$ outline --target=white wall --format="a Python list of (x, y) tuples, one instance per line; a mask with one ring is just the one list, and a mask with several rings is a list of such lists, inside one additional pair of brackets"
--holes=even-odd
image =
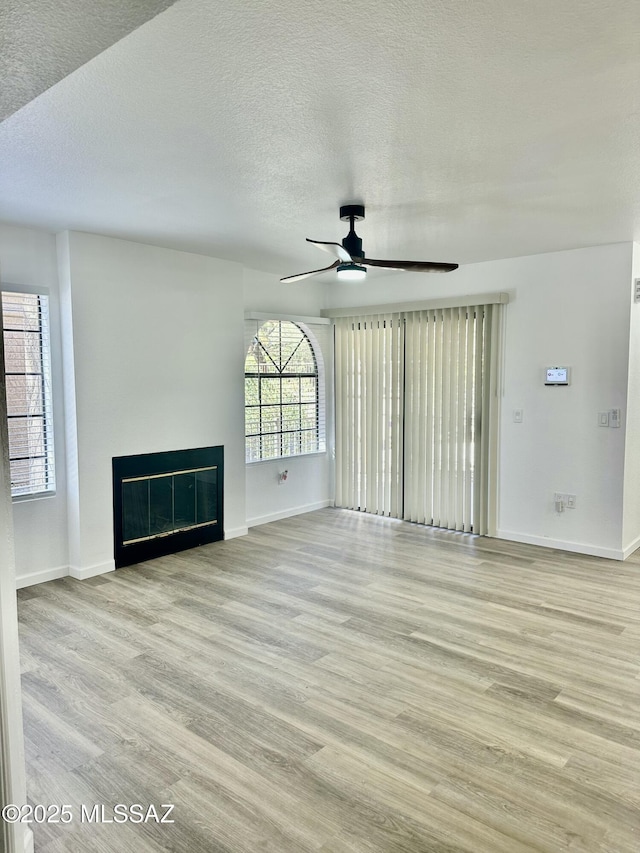
[(633, 302), (633, 282), (636, 278), (640, 279), (640, 244), (635, 243), (633, 247), (631, 280), (629, 284), (630, 316), (629, 365), (628, 382), (625, 453), (624, 486), (623, 546), (626, 557), (640, 545), (640, 303)]
[[(333, 495), (330, 404), (327, 454), (244, 466), (243, 431), (244, 311), (318, 316), (322, 307), (354, 306), (506, 290), (513, 299), (507, 309), (500, 446), (499, 535), (618, 558), (640, 534), (640, 306), (631, 305), (632, 244), (622, 244), (470, 265), (446, 276), (407, 274), (370, 277), (364, 285), (309, 282), (281, 286), (276, 277), (215, 259), (76, 232), (56, 239), (43, 231), (0, 225), (0, 262), (3, 281), (49, 288), (51, 302), (58, 493), (56, 497), (14, 504), (17, 575), (19, 585), (72, 571), (82, 577), (112, 567), (111, 456), (223, 443), (226, 451), (226, 529), (233, 534), (250, 525), (329, 503)], [(573, 368), (570, 388), (544, 388), (541, 369), (554, 362)], [(65, 307), (61, 314), (67, 337), (65, 423), (58, 314), (58, 261)], [(597, 411), (622, 407), (624, 429), (598, 428)], [(555, 490), (577, 494), (577, 509), (556, 515), (552, 501)], [(331, 346), (323, 348), (331, 403)], [(514, 424), (510, 415), (515, 407), (524, 409), (524, 424)], [(290, 471), (286, 485), (278, 485), (277, 473), (285, 467)], [(633, 276), (640, 276), (640, 256), (635, 247)], [(65, 427), (77, 445), (65, 451)], [(65, 467), (72, 473), (72, 489), (65, 488)]]
[[(252, 526), (329, 505), (333, 499), (333, 461), (332, 378), (333, 374), (332, 345), (328, 327), (315, 328), (315, 342), (321, 351), (324, 364), (327, 416), (327, 449), (326, 453), (247, 464), (246, 469), (247, 495), (246, 503), (247, 523)], [(297, 285), (281, 284), (277, 276), (246, 268), (244, 272), (244, 296), (245, 310), (272, 314), (276, 320), (281, 314), (308, 317), (320, 317), (325, 285), (310, 280)], [(286, 482), (280, 485), (278, 474), (285, 469), (289, 472)], [(308, 329), (314, 337), (314, 326)]]
[(75, 400), (68, 399), (67, 411), (77, 434), (77, 471), (70, 471), (69, 488), (72, 525), (78, 529), (70, 538), (70, 569), (73, 576), (84, 577), (113, 568), (111, 459), (115, 456), (224, 444), (225, 450), (225, 531), (227, 536), (246, 532), (243, 425), (243, 312), (241, 267), (230, 262), (89, 234), (73, 232), (59, 235), (65, 320), (72, 311)]
[[(469, 265), (447, 275), (401, 274), (384, 278), (371, 276), (365, 284), (331, 285), (327, 288), (326, 307), (344, 307), (500, 291), (510, 292), (511, 301), (506, 310), (503, 381), (500, 422), (498, 536), (617, 558), (622, 556), (622, 510), (625, 430), (598, 428), (597, 412), (615, 407), (626, 409), (631, 245), (627, 243)], [(570, 387), (543, 387), (543, 368), (550, 365), (567, 365), (573, 370)], [(554, 511), (553, 496), (555, 491), (577, 494), (577, 508), (559, 514)], [(512, 413), (514, 408), (524, 409), (524, 423), (513, 424)]]
[[(4, 348), (0, 346), (0, 804), (13, 803), (21, 805), (26, 804), (26, 788), (20, 678), (19, 646), (17, 612), (13, 513), (8, 445)], [(30, 829), (18, 823), (9, 825), (3, 821), (0, 825), (0, 850), (33, 851), (33, 838)]]
[(299, 315), (320, 317), (320, 311), (324, 306), (325, 296), (327, 285), (319, 283), (313, 279), (308, 279), (296, 284), (282, 284), (277, 275), (244, 267), (243, 272), (243, 283), (245, 311), (284, 313)]
[(67, 574), (68, 559), (66, 509), (66, 468), (63, 405), (58, 283), (55, 236), (47, 232), (1, 224), (0, 229), (0, 273), (2, 286), (14, 285), (35, 286), (49, 292), (52, 359), (52, 379), (56, 473), (56, 496), (13, 503), (17, 585), (40, 581)]
[[(324, 505), (332, 499), (331, 452), (287, 461), (289, 477), (284, 487), (277, 484), (278, 461), (244, 466), (242, 376), (244, 357), (244, 310), (319, 316), (324, 286), (311, 283), (299, 288), (279, 284), (278, 277), (209, 258), (81, 233), (58, 235), (3, 224), (0, 228), (0, 261), (4, 281), (48, 289), (51, 303), (53, 387), (57, 482), (57, 496), (14, 504), (17, 585), (21, 586), (69, 574), (83, 577), (112, 568), (111, 456), (224, 443), (226, 456), (225, 525), (228, 536), (243, 533), (247, 526)], [(327, 375), (328, 443), (331, 447), (331, 346), (322, 346)], [(67, 470), (72, 486), (66, 489)], [(245, 481), (249, 494), (245, 506)]]

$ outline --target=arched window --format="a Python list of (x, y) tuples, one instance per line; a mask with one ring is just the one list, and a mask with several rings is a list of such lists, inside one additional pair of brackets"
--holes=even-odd
[(317, 360), (310, 340), (301, 327), (290, 321), (270, 320), (261, 324), (248, 349), (245, 364), (245, 415), (246, 461), (250, 462), (317, 452), (323, 449), (319, 412), (319, 376)]

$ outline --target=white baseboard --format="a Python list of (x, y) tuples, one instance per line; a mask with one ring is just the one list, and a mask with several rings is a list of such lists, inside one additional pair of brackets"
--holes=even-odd
[(623, 559), (627, 560), (626, 559), (640, 547), (640, 536), (639, 536), (629, 544), (623, 551)]
[(249, 528), (305, 513), (331, 506), (334, 504), (333, 500), (329, 499), (301, 506), (300, 506), (246, 520)]
[(69, 575), (69, 570), (67, 566), (62, 566), (56, 568), (48, 569), (30, 573), (16, 577), (16, 588), (18, 589), (65, 577)]
[(524, 534), (512, 531), (498, 530), (496, 534), (496, 538), (527, 544), (537, 545), (542, 547), (567, 551), (621, 561), (625, 558), (625, 552), (619, 549), (605, 548), (587, 543), (580, 543)]
[(104, 563), (84, 568), (80, 568), (72, 566), (69, 569), (69, 575), (73, 578), (80, 580), (85, 580), (95, 576), (115, 571), (115, 563), (113, 559)]
[(224, 539), (227, 540), (247, 535), (248, 533), (248, 527), (239, 527), (237, 528), (225, 530)]

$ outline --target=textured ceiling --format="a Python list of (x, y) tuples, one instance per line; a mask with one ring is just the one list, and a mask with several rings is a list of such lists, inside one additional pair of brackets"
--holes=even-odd
[(127, 0), (102, 0), (91, 5), (84, 0), (3, 0), (0, 11), (0, 120), (4, 119), (93, 57), (172, 4), (176, 0), (136, 0), (135, 4)]
[(304, 242), (305, 236), (327, 241), (345, 236), (337, 211), (339, 203), (365, 201), (368, 217), (358, 230), (369, 256), (469, 262), (640, 238), (640, 4), (635, 0), (486, 0), (474, 4), (464, 0), (350, 0), (272, 0), (268, 2), (181, 0), (100, 54), (0, 124), (0, 219), (49, 228), (91, 231), (216, 255), (284, 275), (323, 265), (328, 258)]

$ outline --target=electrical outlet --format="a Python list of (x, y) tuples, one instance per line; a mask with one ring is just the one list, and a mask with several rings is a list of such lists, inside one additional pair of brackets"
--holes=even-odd
[(609, 426), (613, 428), (619, 428), (621, 424), (621, 408), (614, 408), (609, 411)]
[(566, 497), (566, 504), (567, 508), (571, 509), (575, 509), (576, 507), (576, 495), (572, 494), (567, 494)]
[(514, 409), (513, 412), (513, 422), (516, 423), (522, 423), (523, 421), (523, 410), (521, 409)]

